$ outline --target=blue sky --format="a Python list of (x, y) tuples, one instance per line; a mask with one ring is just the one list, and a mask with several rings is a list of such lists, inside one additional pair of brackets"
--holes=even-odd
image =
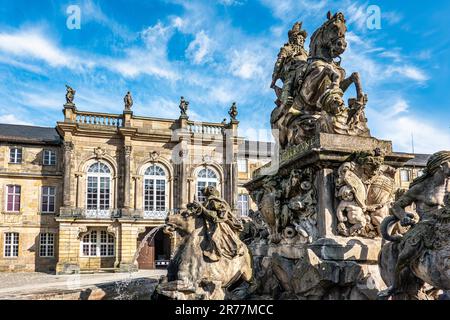
[[(310, 35), (324, 22), (327, 10), (344, 12), (348, 22), (348, 49), (341, 59), (348, 73), (359, 70), (369, 101), (366, 112), (373, 137), (392, 140), (397, 151), (411, 151), (411, 135), (414, 135), (415, 151), (427, 153), (450, 148), (450, 102), (448, 96), (450, 80), (450, 29), (448, 25), (450, 1), (440, 1), (399, 1), (266, 0), (176, 1), (100, 0), (60, 1), (0, 0), (0, 122), (54, 126), (56, 121), (61, 121), (66, 82), (77, 90), (76, 101), (78, 109), (118, 113), (123, 111), (123, 97), (128, 89), (132, 92), (135, 103), (132, 110), (138, 115), (175, 118), (179, 116), (178, 104), (181, 94), (190, 102), (190, 115), (193, 120), (222, 122), (233, 100), (238, 103), (241, 136), (269, 140), (269, 118), (275, 96), (269, 86), (273, 67), (279, 48), (287, 39), (287, 30), (299, 19)], [(68, 5), (78, 5), (81, 9), (81, 30), (69, 30), (66, 26)], [(381, 10), (381, 29), (368, 30), (366, 9), (370, 5), (378, 5)]]

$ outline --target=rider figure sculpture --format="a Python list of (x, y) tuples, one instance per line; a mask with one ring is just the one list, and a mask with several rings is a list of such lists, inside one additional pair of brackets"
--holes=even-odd
[(280, 49), (277, 60), (274, 67), (272, 78), (271, 88), (275, 88), (277, 79), (282, 80), (283, 84), (281, 95), (279, 99), (281, 103), (281, 109), (288, 107), (293, 103), (293, 93), (296, 76), (297, 71), (301, 65), (306, 63), (308, 57), (308, 53), (304, 48), (304, 43), (307, 36), (307, 32), (301, 29), (302, 23), (296, 22), (292, 28), (288, 33), (288, 42), (282, 47)]
[(214, 186), (208, 186), (202, 191), (206, 199), (202, 204), (196, 200), (192, 203), (188, 204), (188, 209), (195, 210), (198, 214), (203, 216), (207, 222), (207, 229), (205, 232), (205, 238), (201, 244), (203, 255), (213, 261), (219, 261), (221, 257), (232, 259), (237, 256), (245, 254), (244, 245), (240, 239), (239, 234), (244, 228), (242, 223), (233, 213), (229, 205), (224, 199), (220, 198), (219, 193)]

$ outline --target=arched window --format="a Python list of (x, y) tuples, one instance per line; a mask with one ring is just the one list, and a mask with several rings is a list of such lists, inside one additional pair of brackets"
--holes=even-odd
[(111, 170), (105, 163), (97, 161), (90, 166), (87, 171), (86, 205), (87, 215), (100, 216), (109, 216), (111, 205)]
[(111, 257), (115, 255), (114, 244), (114, 236), (105, 230), (91, 230), (82, 237), (81, 246), (81, 256)]
[(197, 197), (200, 202), (202, 202), (206, 199), (203, 195), (203, 190), (208, 186), (213, 186), (219, 189), (218, 186), (219, 182), (218, 175), (216, 171), (209, 167), (207, 167), (200, 170), (197, 175), (197, 181), (196, 185)]
[(146, 217), (153, 218), (165, 218), (167, 208), (166, 201), (166, 196), (167, 192), (166, 189), (167, 179), (165, 170), (160, 166), (156, 164), (151, 164), (146, 170), (144, 174), (144, 213)]

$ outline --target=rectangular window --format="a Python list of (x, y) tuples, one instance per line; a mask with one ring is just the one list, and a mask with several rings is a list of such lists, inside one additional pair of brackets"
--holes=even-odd
[(88, 178), (87, 185), (87, 209), (90, 210), (95, 210), (99, 208), (97, 206), (98, 202), (98, 178), (89, 176)]
[(166, 209), (166, 202), (165, 200), (166, 196), (166, 192), (165, 188), (166, 182), (164, 179), (145, 179), (144, 184), (144, 211), (153, 212), (164, 212)]
[(52, 233), (42, 233), (40, 234), (40, 238), (39, 253), (40, 257), (54, 257), (54, 234)]
[(241, 217), (242, 216), (248, 216), (249, 206), (249, 196), (246, 194), (240, 194), (238, 198), (238, 211)]
[(91, 256), (110, 257), (115, 255), (114, 248), (114, 236), (110, 234), (106, 231), (102, 230), (100, 231), (94, 230), (89, 233), (83, 236), (82, 241), (82, 256)]
[(100, 177), (100, 188), (99, 193), (100, 197), (99, 208), (97, 208), (101, 210), (105, 210), (109, 209), (110, 195), (110, 178), (108, 177)]
[(44, 150), (43, 157), (43, 165), (47, 165), (52, 166), (56, 165), (56, 152), (52, 150)]
[(105, 231), (102, 230), (100, 234), (100, 256), (114, 256), (114, 237), (110, 234), (109, 234)]
[(247, 159), (238, 159), (237, 162), (238, 168), (238, 172), (247, 173), (248, 171), (248, 163)]
[(410, 174), (410, 170), (409, 170), (404, 169), (400, 170), (400, 177), (402, 182), (409, 182), (411, 179)]
[(6, 198), (7, 206), (6, 211), (11, 212), (18, 212), (20, 211), (21, 191), (21, 186), (15, 185), (7, 185), (7, 200)]
[(9, 232), (4, 234), (4, 257), (18, 257), (19, 241), (19, 233)]
[(22, 148), (12, 147), (14, 148), (10, 148), (10, 163), (16, 164), (20, 164), (22, 161)]
[(55, 203), (56, 191), (56, 187), (50, 186), (45, 186), (42, 189), (41, 213), (54, 213), (55, 211)]

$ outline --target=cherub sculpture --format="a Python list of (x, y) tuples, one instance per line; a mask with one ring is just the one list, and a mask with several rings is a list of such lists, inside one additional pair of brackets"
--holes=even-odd
[(74, 98), (76, 91), (72, 88), (70, 86), (66, 85), (66, 104), (73, 105)]
[(186, 101), (183, 96), (181, 96), (180, 101), (179, 107), (181, 116), (183, 118), (188, 118), (187, 112), (188, 110), (189, 105), (189, 101)]

